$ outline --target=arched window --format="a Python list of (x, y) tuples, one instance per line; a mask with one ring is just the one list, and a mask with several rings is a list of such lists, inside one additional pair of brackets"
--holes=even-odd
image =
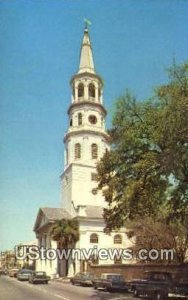
[(81, 147), (80, 143), (76, 143), (75, 146), (75, 159), (80, 159), (81, 157)]
[(90, 243), (98, 243), (98, 235), (96, 233), (92, 233), (90, 236)]
[(73, 83), (72, 88), (72, 93), (74, 100), (75, 98), (75, 85)]
[(89, 86), (89, 97), (95, 98), (95, 88), (94, 84), (90, 83)]
[(68, 164), (69, 160), (69, 155), (68, 148), (66, 148), (66, 164)]
[(83, 97), (84, 95), (84, 87), (83, 83), (80, 83), (78, 86), (78, 97)]
[(92, 159), (97, 159), (98, 157), (98, 148), (97, 144), (93, 143), (91, 146), (91, 155)]
[(118, 234), (114, 236), (114, 244), (122, 244), (122, 236), (119, 234)]
[(78, 125), (82, 125), (82, 113), (78, 113)]
[(98, 97), (100, 103), (101, 95), (101, 89), (99, 87), (98, 92)]

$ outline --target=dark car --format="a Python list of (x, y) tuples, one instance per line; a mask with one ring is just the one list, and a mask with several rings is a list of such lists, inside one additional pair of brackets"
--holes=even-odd
[(121, 274), (111, 273), (102, 273), (100, 278), (93, 280), (93, 287), (96, 289), (104, 289), (108, 291), (119, 291), (126, 292), (128, 291), (128, 287), (124, 279)]
[(187, 282), (181, 281), (178, 279), (174, 280), (173, 275), (173, 274), (169, 272), (155, 271), (146, 271), (144, 275), (144, 278), (138, 279), (134, 279), (130, 281), (130, 289), (134, 294), (135, 297), (144, 296), (149, 299), (163, 299), (167, 299), (169, 296), (172, 297), (186, 298), (187, 300), (188, 292), (188, 286)]
[(0, 272), (1, 275), (8, 275), (8, 270), (4, 269), (3, 268)]
[(84, 272), (80, 272), (82, 273), (78, 273), (70, 280), (73, 285), (74, 285), (78, 284), (76, 285), (87, 286), (92, 286), (92, 282), (94, 279), (94, 275), (90, 273)]
[(32, 272), (31, 276), (29, 278), (29, 283), (35, 284), (36, 283), (41, 283), (48, 284), (49, 278), (46, 274), (46, 272), (40, 271), (34, 271), (36, 272)]
[(21, 281), (28, 281), (30, 276), (31, 276), (32, 272), (32, 270), (28, 269), (24, 269), (20, 270), (17, 274), (17, 279)]

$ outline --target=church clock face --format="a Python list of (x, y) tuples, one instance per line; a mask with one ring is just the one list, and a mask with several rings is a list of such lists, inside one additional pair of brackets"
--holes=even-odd
[(96, 124), (97, 122), (97, 117), (94, 115), (90, 115), (88, 119), (89, 119), (90, 124)]

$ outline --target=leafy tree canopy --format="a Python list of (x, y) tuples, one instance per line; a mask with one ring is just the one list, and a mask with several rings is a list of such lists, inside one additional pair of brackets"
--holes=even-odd
[(169, 82), (156, 88), (154, 92), (154, 96), (148, 100), (140, 102), (128, 91), (117, 100), (112, 126), (109, 132), (111, 140), (111, 150), (107, 152), (98, 164), (99, 188), (103, 190), (105, 198), (108, 203), (108, 207), (104, 211), (104, 215), (106, 223), (106, 230), (111, 230), (123, 226), (128, 219), (134, 221), (149, 217), (155, 220), (163, 219), (168, 224), (175, 222), (180, 222), (188, 229), (188, 63), (179, 66), (173, 65), (169, 70)]

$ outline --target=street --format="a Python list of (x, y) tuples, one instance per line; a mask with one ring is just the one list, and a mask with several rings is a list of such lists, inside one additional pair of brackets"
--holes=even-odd
[(95, 290), (91, 287), (72, 286), (70, 283), (65, 283), (54, 281), (50, 281), (48, 285), (42, 284), (38, 284), (36, 285), (30, 284), (26, 281), (19, 281), (14, 278), (10, 278), (7, 276), (0, 276), (0, 300), (51, 300), (59, 299), (66, 300), (86, 300), (90, 299), (95, 300), (131, 300), (134, 298), (130, 294), (124, 293), (111, 293), (100, 290)]

